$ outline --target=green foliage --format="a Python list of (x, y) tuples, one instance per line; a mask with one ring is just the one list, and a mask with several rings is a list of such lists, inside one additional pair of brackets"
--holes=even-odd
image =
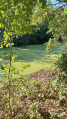
[[(48, 17), (49, 21), (49, 30), (50, 28), (49, 32), (52, 32), (53, 36), (57, 39), (55, 40), (59, 39), (60, 35), (61, 37), (61, 38), (65, 40), (65, 37), (67, 33), (67, 23), (66, 25), (67, 19), (67, 13), (65, 12), (66, 8), (63, 10), (62, 9), (64, 8), (61, 7), (60, 9), (58, 5), (58, 8), (53, 8), (53, 5), (52, 7), (52, 12), (50, 9), (49, 11), (48, 15), (49, 13)], [(49, 18), (49, 16), (50, 16), (50, 17)]]
[(66, 3), (67, 1), (67, 0), (56, 0), (63, 3)]
[[(31, 119), (35, 118), (40, 119), (47, 118), (47, 114), (45, 118), (45, 116), (40, 108), (40, 100), (46, 100), (46, 97), (49, 98), (52, 96), (52, 87), (49, 89), (50, 82), (49, 81), (47, 86), (44, 86), (44, 81), (42, 80), (37, 81), (26, 78), (27, 79), (22, 78), (24, 69), (29, 67), (31, 65), (26, 65), (24, 66), (20, 64), (19, 66), (18, 64), (19, 70), (15, 64), (15, 58), (19, 59), (18, 58), (18, 54), (17, 56), (16, 54), (12, 56), (12, 48), (13, 42), (11, 45), (11, 40), (12, 41), (14, 36), (18, 37), (21, 36), (26, 33), (31, 33), (33, 28), (36, 29), (32, 26), (36, 23), (33, 22), (32, 24), (32, 19), (31, 21), (33, 11), (40, 2), (40, 10), (42, 10), (43, 16), (43, 17), (47, 15), (47, 8), (46, 11), (43, 11), (44, 5), (46, 6), (46, 0), (39, 0), (39, 2), (38, 3), (38, 0), (33, 1), (27, 0), (18, 0), (20, 1), (14, 0), (10, 0), (4, 1), (6, 0), (1, 0), (0, 5), (0, 26), (1, 28), (5, 28), (4, 34), (4, 38), (7, 44), (7, 41), (10, 41), (7, 45), (5, 44), (7, 47), (10, 46), (10, 54), (8, 54), (3, 51), (3, 59), (8, 58), (9, 62), (5, 65), (3, 65), (2, 64), (1, 69), (4, 70), (4, 77), (6, 80), (1, 87), (2, 92), (3, 92), (1, 96), (3, 100), (1, 100), (2, 105), (1, 103), (2, 112), (1, 110), (2, 114), (4, 111), (4, 118), (16, 118), (14, 119), (18, 118), (19, 119), (20, 117), (23, 118), (27, 118), (29, 117)], [(50, 38), (48, 45), (48, 49), (51, 53), (52, 41)], [(36, 20), (38, 20), (37, 23), (40, 21), (43, 21), (43, 19), (41, 16)], [(62, 97), (61, 94), (62, 91), (59, 90), (58, 97), (60, 98)], [(57, 96), (57, 91), (56, 93), (57, 88), (53, 91), (55, 91), (55, 96)], [(35, 12), (34, 17), (39, 10), (39, 8), (36, 13)], [(35, 97), (31, 98), (32, 94)], [(45, 89), (49, 88), (48, 89), (46, 92)], [(48, 92), (50, 92), (49, 95), (48, 94), (47, 96)], [(37, 104), (35, 100), (39, 101), (37, 102)], [(20, 108), (21, 104), (23, 106)], [(3, 49), (3, 45), (2, 43), (2, 47)], [(49, 117), (50, 115), (48, 111)], [(52, 117), (55, 115), (54, 113)], [(42, 22), (38, 23), (41, 24)], [(43, 91), (42, 91), (43, 89), (45, 90)], [(29, 100), (29, 101), (27, 100), (28, 98)], [(9, 55), (9, 59), (8, 57)], [(24, 105), (23, 103), (24, 101)], [(27, 102), (27, 106), (26, 104)], [(65, 16), (66, 18), (66, 15)], [(65, 34), (65, 31), (64, 32)], [(25, 55), (25, 52), (24, 53)], [(39, 54), (40, 56), (40, 53)], [(37, 56), (36, 57), (37, 59)]]
[(54, 119), (57, 114), (57, 112), (50, 112), (52, 119), (54, 116)]
[(48, 44), (47, 42), (47, 46), (46, 51), (50, 54), (51, 53), (53, 44), (52, 43), (52, 39), (50, 37)]
[(51, 34), (47, 34), (48, 28), (48, 23), (38, 26), (41, 28), (36, 31), (32, 31), (35, 33), (33, 34), (28, 34), (28, 33), (24, 35), (21, 37), (15, 38), (13, 39), (14, 45), (15, 46), (29, 45), (36, 44), (40, 44), (44, 43), (48, 41), (51, 36), (52, 38), (52, 35)]
[[(43, 9), (43, 8), (40, 7), (42, 6), (38, 6), (34, 11), (32, 19), (33, 22), (32, 23), (36, 25), (38, 28), (38, 24), (42, 24), (46, 22), (47, 20), (49, 24), (49, 32), (53, 34), (53, 37), (57, 38), (54, 40), (58, 40), (61, 35), (61, 38), (65, 40), (65, 39), (67, 32), (67, 14), (66, 10), (67, 12), (66, 7), (66, 3), (64, 9), (63, 7), (63, 3), (60, 8), (59, 3), (58, 6), (55, 7), (55, 5), (51, 5), (45, 6), (47, 7)], [(62, 2), (64, 2), (63, 0)]]
[(54, 79), (50, 84), (54, 86), (57, 84), (58, 80), (59, 79)]
[(67, 44), (66, 44), (63, 52), (62, 55), (58, 60), (57, 65), (61, 72), (60, 75), (60, 79), (62, 79), (66, 81), (67, 83), (67, 78), (66, 80), (67, 74)]
[[(5, 39), (6, 41), (8, 38), (8, 37), (9, 31), (10, 33), (11, 37), (12, 35), (16, 35), (17, 37), (22, 35), (23, 34), (27, 33), (25, 32), (31, 33), (32, 31), (32, 27), (34, 30), (34, 26), (33, 28), (30, 22), (31, 20), (31, 15), (33, 14), (33, 10), (34, 10), (37, 4), (42, 3), (41, 5), (44, 5), (42, 4), (47, 5), (43, 3), (45, 3), (48, 1), (39, 1), (38, 3), (38, 0), (33, 1), (27, 0), (20, 1), (22, 0), (16, 1), (17, 0), (13, 1), (15, 0), (10, 0), (10, 3), (8, 0), (8, 5), (7, 5), (7, 1), (3, 0), (3, 1), (1, 0), (0, 5), (0, 12), (1, 10), (0, 15), (1, 15), (0, 20), (0, 27), (5, 28), (5, 32), (4, 35), (6, 36)], [(9, 30), (8, 25), (8, 18), (10, 22), (9, 26), (10, 25), (10, 32)], [(8, 16), (8, 12), (7, 8), (8, 6), (9, 12), (9, 19)]]
[[(11, 68), (9, 64), (5, 64), (1, 66), (1, 69), (4, 70), (4, 74), (3, 72), (5, 79), (6, 77), (6, 81), (8, 78), (9, 70), (10, 68), (10, 74), (11, 80), (12, 82), (15, 78), (16, 76), (16, 80), (18, 78), (21, 78), (23, 75), (23, 69), (30, 67), (30, 65), (28, 64), (24, 64), (26, 65), (22, 64), (22, 66), (20, 63), (19, 66), (18, 65), (16, 66), (16, 64), (14, 62), (16, 57), (17, 59), (18, 55), (16, 54), (12, 56), (12, 64)], [(17, 67), (18, 66), (20, 68), (17, 68)]]
[(65, 99), (65, 97), (64, 93), (66, 89), (64, 87), (62, 82), (61, 81), (60, 86), (56, 86), (59, 88), (58, 97), (59, 95), (59, 100)]

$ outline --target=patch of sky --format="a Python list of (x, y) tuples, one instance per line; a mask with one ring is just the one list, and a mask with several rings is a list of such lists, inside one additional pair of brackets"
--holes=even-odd
[[(55, 4), (55, 7), (60, 7), (64, 5), (65, 5), (65, 7), (67, 7), (67, 4), (62, 1), (62, 2), (59, 2), (58, 0), (51, 0), (51, 4)], [(65, 5), (66, 4), (66, 5)]]

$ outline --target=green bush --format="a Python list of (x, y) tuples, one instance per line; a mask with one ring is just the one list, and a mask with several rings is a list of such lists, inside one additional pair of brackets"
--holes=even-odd
[(58, 60), (57, 65), (60, 70), (61, 74), (60, 72), (60, 77), (61, 79), (65, 79), (67, 83), (67, 77), (66, 79), (67, 75), (67, 44), (66, 44), (63, 51), (61, 56)]

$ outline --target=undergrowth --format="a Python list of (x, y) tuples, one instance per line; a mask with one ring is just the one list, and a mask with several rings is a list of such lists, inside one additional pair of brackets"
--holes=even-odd
[[(43, 79), (35, 80), (37, 79), (32, 79), (28, 77), (29, 78), (25, 77), (27, 78), (23, 78), (15, 79), (13, 83), (11, 81), (10, 93), (11, 91), (11, 119), (66, 119), (67, 117), (66, 113), (67, 107), (67, 84), (63, 82), (60, 82), (58, 78), (57, 78), (53, 80), (49, 80), (45, 81)], [(1, 116), (0, 114), (1, 119), (10, 119), (9, 104), (8, 106), (9, 97), (8, 93), (9, 89), (9, 85), (7, 81), (6, 83), (2, 84), (1, 85), (1, 89), (0, 98), (2, 99), (0, 103), (1, 105)]]

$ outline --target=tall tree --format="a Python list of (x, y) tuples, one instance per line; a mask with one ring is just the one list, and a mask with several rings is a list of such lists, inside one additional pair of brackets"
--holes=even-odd
[(67, 11), (66, 4), (61, 6), (55, 7), (53, 7), (52, 11), (49, 11), (51, 18), (50, 16), (49, 22), (49, 26), (50, 32), (52, 32), (54, 36), (54, 37), (59, 38), (61, 35), (62, 38), (66, 36), (67, 32)]
[(9, 100), (10, 116), (11, 119), (11, 104), (10, 100), (11, 94), (10, 94), (11, 78), (10, 74), (11, 72), (11, 64), (12, 56), (11, 52), (12, 54), (11, 49), (11, 42), (14, 35), (16, 35), (16, 37), (21, 36), (27, 32), (29, 33), (32, 32), (33, 27), (32, 26), (31, 21), (30, 23), (31, 19), (30, 19), (34, 9), (39, 2), (41, 3), (41, 6), (46, 5), (46, 0), (45, 1), (43, 0), (38, 0), (40, 1), (36, 0), (30, 0), (32, 1), (28, 0), (1, 0), (0, 3), (0, 26), (1, 28), (5, 28), (4, 35), (5, 42), (9, 41), (10, 43), (9, 42), (10, 52), (10, 64), (8, 73), (9, 87)]
[(67, 7), (66, 9), (67, 4), (65, 4), (67, 3), (63, 4), (64, 2), (63, 0), (63, 3), (59, 4), (60, 3), (55, 3), (53, 4), (50, 0), (49, 5), (46, 6), (46, 10), (44, 7), (44, 9), (39, 6), (37, 6), (39, 7), (35, 9), (33, 16), (33, 22), (35, 25), (36, 23), (38, 27), (38, 24), (42, 24), (47, 23), (48, 20), (49, 24), (49, 32), (52, 32), (53, 36), (57, 38), (56, 39), (60, 37), (61, 35), (61, 37), (65, 37), (67, 33)]

